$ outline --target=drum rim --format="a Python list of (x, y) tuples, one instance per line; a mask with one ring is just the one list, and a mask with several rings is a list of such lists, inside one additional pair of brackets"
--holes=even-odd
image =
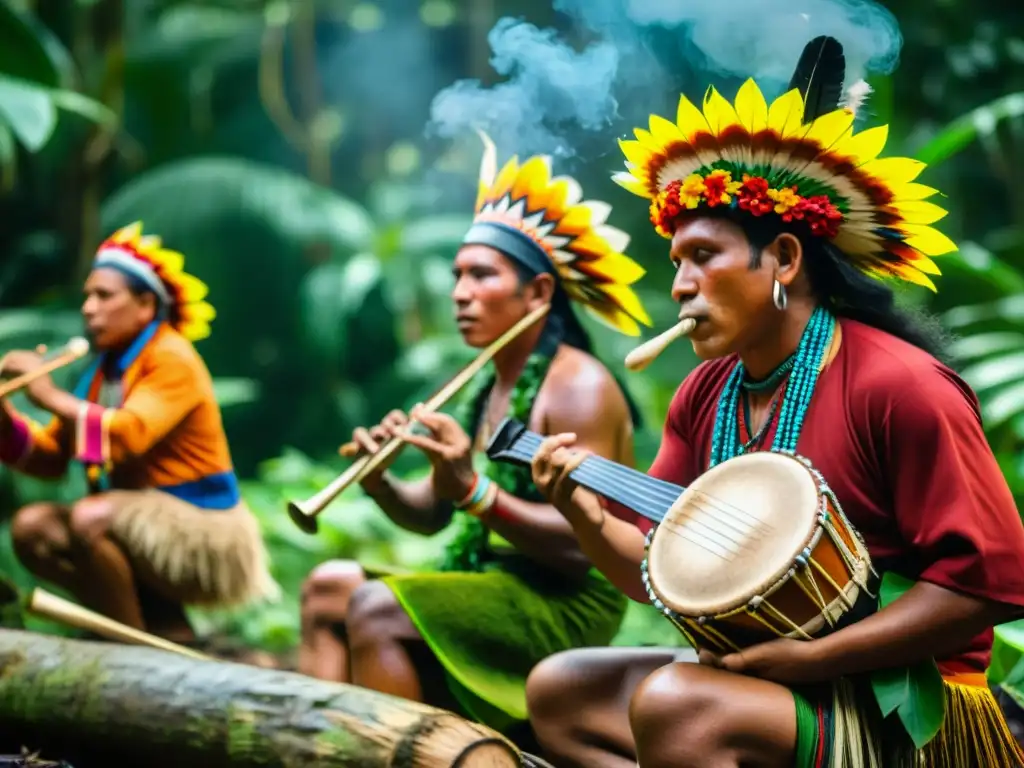
[[(658, 589), (649, 571), (648, 563), (651, 553), (651, 548), (658, 536), (660, 525), (652, 529), (645, 544), (644, 577), (650, 595), (657, 598), (659, 605), (655, 605), (663, 612), (667, 610), (685, 620), (711, 619), (733, 615), (744, 611), (754, 597), (768, 597), (782, 587), (792, 577), (796, 556), (809, 547), (813, 548), (824, 533), (819, 518), (821, 502), (827, 495), (829, 489), (824, 479), (807, 459), (797, 454), (785, 451), (760, 451), (733, 457), (715, 467), (722, 467), (739, 460), (756, 456), (762, 461), (767, 457), (780, 458), (798, 463), (808, 475), (815, 488), (815, 492), (818, 502), (814, 519), (801, 546), (797, 548), (789, 561), (767, 576), (750, 596), (734, 598), (711, 607), (701, 615), (681, 610)], [(844, 525), (850, 526), (843, 515)]]

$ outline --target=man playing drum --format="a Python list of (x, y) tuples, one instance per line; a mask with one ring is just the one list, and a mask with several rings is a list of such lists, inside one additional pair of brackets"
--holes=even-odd
[[(854, 109), (837, 106), (840, 91), (827, 82), (789, 91), (769, 106), (752, 80), (740, 87), (734, 105), (710, 88), (701, 110), (682, 97), (676, 123), (657, 117), (622, 146), (629, 171), (616, 177), (625, 188), (651, 200), (651, 222), (671, 243), (669, 254), (677, 271), (671, 291), (684, 316), (698, 321), (689, 338), (702, 362), (683, 382), (672, 401), (651, 475), (684, 486), (731, 457), (754, 451), (792, 451), (814, 463), (865, 542), (877, 574), (896, 573), (917, 583), (882, 610), (810, 641), (780, 638), (721, 655), (701, 650), (698, 664), (676, 662), (672, 651), (581, 650), (561, 654), (540, 664), (527, 683), (531, 718), (542, 743), (558, 766), (616, 767), (851, 766), (962, 768), (1023, 765), (1024, 758), (985, 682), (995, 626), (1019, 615), (1024, 604), (1024, 526), (982, 429), (978, 399), (943, 361), (944, 343), (937, 328), (895, 307), (892, 290), (875, 278), (898, 278), (932, 288), (933, 260), (956, 246), (929, 226), (945, 213), (927, 200), (936, 191), (914, 181), (925, 166), (909, 158), (880, 158), (886, 127), (853, 133)], [(631, 598), (649, 601), (641, 571), (649, 522), (577, 485), (567, 474), (584, 458), (571, 434), (548, 437), (533, 459), (535, 484), (571, 522), (589, 559)], [(875, 670), (916, 665), (934, 658), (942, 675), (946, 705), (945, 722), (933, 740), (916, 750), (895, 714), (884, 720), (866, 677)], [(858, 682), (853, 699), (838, 698), (842, 680)], [(763, 491), (757, 504), (794, 504)]]
[[(159, 237), (143, 236), (138, 222), (116, 232), (100, 246), (86, 283), (82, 312), (96, 356), (72, 393), (56, 387), (47, 374), (27, 385), (28, 398), (54, 416), (47, 425), (38, 425), (5, 402), (0, 410), (0, 460), (19, 471), (41, 478), (61, 478), (73, 460), (85, 468), (90, 495), (74, 504), (37, 503), (16, 512), (11, 527), (14, 551), (32, 573), (73, 593), (85, 606), (123, 623), (183, 643), (194, 639), (181, 604), (225, 607), (276, 594), (277, 588), (266, 569), (266, 558), (258, 526), (240, 495), (209, 372), (190, 341), (207, 337), (214, 310), (204, 299), (207, 286), (182, 270), (183, 256), (162, 247)], [(36, 351), (12, 351), (0, 363), (5, 377), (31, 372), (43, 363)]]
[[(623, 596), (583, 558), (565, 519), (535, 492), (528, 468), (488, 463), (480, 450), (496, 424), (509, 413), (546, 434), (572, 430), (590, 451), (629, 465), (633, 462), (633, 416), (629, 402), (611, 373), (590, 353), (590, 341), (569, 303), (573, 299), (618, 331), (634, 336), (649, 318), (630, 287), (644, 272), (623, 253), (629, 238), (604, 223), (611, 209), (603, 202), (583, 201), (579, 185), (569, 177), (551, 177), (548, 157), (513, 158), (498, 172), (495, 147), (486, 137), (475, 220), (454, 260), (453, 302), (460, 333), (471, 348), (485, 348), (533, 311), (550, 304), (548, 316), (510, 342), (466, 388), (457, 418), (438, 413), (392, 412), (377, 427), (354, 430), (352, 447), (371, 454), (397, 434), (428, 456), (432, 472), (421, 481), (404, 482), (383, 471), (364, 478), (362, 487), (394, 522), (428, 536), (454, 524), (461, 528), (438, 571), (368, 580), (359, 564), (334, 560), (317, 567), (304, 585), (299, 670), (312, 676), (346, 682), (460, 711), (508, 734), (526, 723), (525, 679), (531, 668), (547, 655), (569, 648), (608, 644), (617, 631), (627, 603)], [(420, 421), (428, 434), (406, 433), (410, 418)]]

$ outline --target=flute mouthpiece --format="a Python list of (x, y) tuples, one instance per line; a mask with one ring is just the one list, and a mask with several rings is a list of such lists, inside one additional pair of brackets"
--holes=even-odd
[(66, 351), (73, 356), (78, 358), (82, 357), (89, 353), (90, 347), (89, 343), (84, 337), (77, 337), (70, 339), (66, 346)]
[(632, 371), (639, 371), (644, 369), (672, 343), (678, 339), (690, 333), (697, 326), (697, 321), (692, 318), (685, 318), (668, 330), (632, 350), (625, 360), (626, 367)]

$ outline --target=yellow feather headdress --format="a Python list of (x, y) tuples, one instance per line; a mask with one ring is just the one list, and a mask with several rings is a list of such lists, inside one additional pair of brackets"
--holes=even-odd
[(769, 105), (756, 83), (750, 79), (741, 86), (733, 105), (711, 87), (706, 93), (701, 110), (681, 95), (675, 122), (656, 115), (650, 116), (649, 129), (635, 128), (636, 140), (620, 140), (628, 171), (615, 174), (612, 179), (631, 192), (651, 200), (650, 215), (657, 232), (671, 239), (676, 217), (701, 206), (733, 206), (757, 216), (775, 214), (787, 221), (802, 221), (813, 235), (829, 238), (859, 269), (875, 277), (895, 277), (936, 290), (929, 276), (941, 273), (931, 258), (957, 250), (955, 243), (930, 226), (947, 212), (927, 199), (938, 191), (915, 181), (926, 165), (908, 157), (879, 158), (889, 133), (886, 125), (855, 133), (853, 108), (841, 107), (805, 116), (805, 101), (799, 89), (792, 88)]
[(180, 253), (163, 248), (161, 238), (151, 235), (143, 236), (141, 222), (135, 222), (118, 230), (99, 246), (93, 267), (111, 267), (127, 272), (140, 280), (156, 293), (167, 313), (167, 320), (178, 332), (194, 342), (210, 335), (209, 323), (216, 315), (214, 308), (204, 300), (208, 292), (207, 286), (197, 278), (183, 271), (184, 257)]
[(639, 323), (650, 326), (652, 321), (631, 287), (646, 271), (624, 253), (629, 241), (627, 234), (605, 223), (612, 209), (607, 203), (582, 199), (582, 188), (573, 178), (566, 176), (552, 177), (550, 157), (534, 156), (521, 163), (515, 155), (498, 171), (496, 146), (486, 134), (480, 133), (485, 149), (481, 164), (474, 222), (463, 242), (489, 245), (537, 269), (554, 273), (568, 296), (585, 307), (596, 318), (622, 333), (633, 336), (639, 335)]

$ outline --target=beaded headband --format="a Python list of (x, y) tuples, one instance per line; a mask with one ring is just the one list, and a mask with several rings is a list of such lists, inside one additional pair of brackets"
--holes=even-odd
[(136, 222), (118, 230), (99, 246), (93, 268), (113, 268), (140, 280), (157, 295), (171, 325), (189, 340), (197, 341), (210, 335), (210, 322), (216, 315), (214, 308), (204, 300), (209, 290), (202, 281), (183, 271), (184, 258), (180, 253), (163, 248), (160, 237), (142, 235), (142, 222)]

